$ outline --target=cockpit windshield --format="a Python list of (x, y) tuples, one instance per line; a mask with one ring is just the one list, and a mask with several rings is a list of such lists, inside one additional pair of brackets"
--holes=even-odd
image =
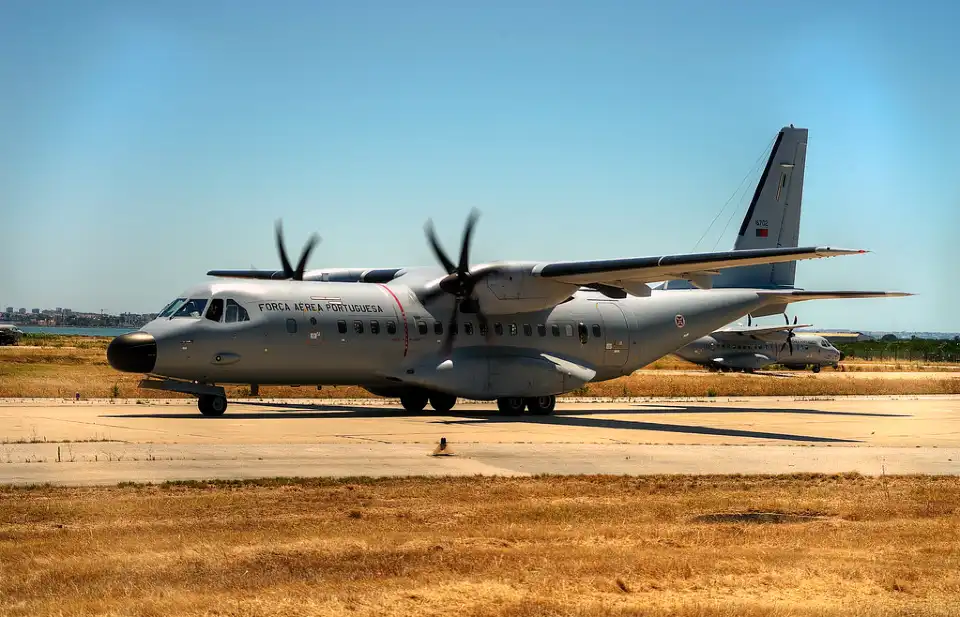
[(163, 318), (170, 317), (186, 300), (186, 298), (178, 298), (166, 305), (158, 315), (158, 318)]
[(194, 298), (188, 300), (173, 313), (172, 318), (179, 318), (183, 317), (198, 318), (202, 315), (208, 301), (207, 299), (198, 299)]
[(822, 339), (821, 337), (820, 342), (821, 347), (828, 348), (830, 347), (830, 345), (826, 339)]

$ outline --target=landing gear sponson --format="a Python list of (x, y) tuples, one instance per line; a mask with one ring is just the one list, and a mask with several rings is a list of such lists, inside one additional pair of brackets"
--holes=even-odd
[(178, 392), (198, 396), (198, 408), (203, 416), (220, 416), (224, 414), (228, 405), (224, 387), (169, 379), (159, 380), (148, 380), (140, 381), (140, 387), (144, 388)]

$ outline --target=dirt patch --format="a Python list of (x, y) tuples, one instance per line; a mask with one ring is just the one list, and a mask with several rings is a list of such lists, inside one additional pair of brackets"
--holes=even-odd
[(774, 512), (730, 512), (705, 514), (693, 518), (693, 522), (710, 523), (743, 523), (766, 524), (801, 523), (830, 520), (834, 518), (823, 514), (796, 513)]

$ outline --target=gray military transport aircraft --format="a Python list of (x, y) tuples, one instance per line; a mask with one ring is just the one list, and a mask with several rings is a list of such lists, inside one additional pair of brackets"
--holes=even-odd
[(426, 233), (447, 274), (426, 278), (401, 269), (365, 273), (365, 282), (303, 281), (304, 266), (309, 250), (305, 250), (296, 269), (290, 267), (277, 232), (287, 280), (232, 280), (203, 283), (182, 293), (139, 331), (118, 336), (108, 347), (107, 360), (115, 369), (160, 377), (143, 381), (140, 385), (196, 395), (203, 415), (222, 415), (228, 404), (221, 384), (359, 385), (376, 395), (399, 398), (406, 410), (421, 411), (428, 401), (436, 411), (449, 412), (458, 397), (496, 401), (503, 413), (551, 414), (558, 396), (591, 382), (609, 380), (631, 372), (744, 315), (765, 307), (815, 299), (880, 297), (910, 295), (892, 292), (820, 291), (735, 288), (723, 289), (651, 290), (649, 282), (705, 276), (726, 268), (863, 253), (867, 251), (816, 247), (779, 248), (568, 262), (502, 262), (469, 266), (470, 237), (477, 217), (474, 212), (467, 222), (458, 263), (444, 254), (429, 224)]
[[(745, 315), (775, 314), (792, 302), (819, 299), (906, 296), (897, 292), (849, 291), (808, 291), (772, 284), (771, 266), (809, 259), (857, 254), (867, 251), (824, 247), (770, 246), (729, 251), (567, 262), (506, 261), (470, 266), (470, 243), (477, 216), (476, 210), (468, 218), (457, 263), (444, 253), (429, 222), (424, 230), (441, 267), (306, 269), (306, 261), (318, 238), (312, 235), (294, 268), (287, 259), (279, 221), (275, 235), (283, 270), (211, 270), (208, 275), (238, 280), (209, 281), (184, 291), (141, 330), (117, 337), (106, 350), (109, 363), (118, 370), (147, 375), (140, 386), (196, 395), (202, 415), (221, 416), (228, 406), (222, 384), (279, 385), (358, 385), (379, 396), (399, 398), (405, 410), (420, 411), (429, 403), (438, 412), (450, 411), (458, 398), (496, 400), (502, 413), (552, 414), (557, 396), (583, 386), (628, 374)], [(784, 129), (778, 136), (745, 220), (764, 230), (781, 219), (756, 218), (766, 207), (786, 213), (789, 190), (783, 171), (796, 175), (795, 162), (805, 147), (805, 135)], [(723, 279), (734, 282), (723, 288), (712, 284), (724, 270), (746, 274)], [(692, 283), (686, 290), (668, 287), (675, 281)], [(651, 284), (667, 281), (667, 288), (652, 289)], [(769, 237), (768, 231), (756, 231), (756, 238)]]
[(796, 317), (793, 324), (770, 326), (732, 326), (723, 328), (698, 339), (673, 353), (683, 359), (714, 370), (751, 372), (772, 364), (780, 364), (788, 368), (804, 368), (811, 365), (813, 372), (819, 372), (822, 366), (837, 366), (845, 355), (822, 336), (808, 333), (798, 333), (794, 331), (810, 324), (796, 324)]

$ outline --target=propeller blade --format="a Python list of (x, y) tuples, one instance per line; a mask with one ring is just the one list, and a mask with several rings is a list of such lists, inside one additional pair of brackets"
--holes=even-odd
[(796, 316), (795, 315), (793, 322), (794, 325), (798, 324), (797, 323), (797, 321), (798, 317)]
[(301, 255), (294, 273), (294, 280), (298, 280), (302, 281), (305, 270), (307, 260), (311, 251), (320, 239), (318, 235), (313, 233), (301, 253)]
[(294, 271), (290, 264), (284, 246), (282, 234), (282, 225), (280, 220), (276, 220), (276, 241), (282, 264), (285, 278), (292, 278)]
[(443, 343), (442, 350), (444, 357), (449, 357), (452, 351), (455, 333), (457, 335), (459, 306), (459, 300), (454, 305), (445, 338)]
[(478, 300), (473, 294), (475, 285), (494, 272), (490, 269), (471, 274), (470, 269), (470, 251), (473, 231), (480, 214), (474, 207), (469, 214), (464, 230), (457, 264), (453, 263), (441, 246), (436, 234), (432, 220), (428, 219), (424, 227), (428, 241), (435, 255), (448, 273), (437, 283), (437, 288), (424, 292), (421, 297), (423, 302), (428, 302), (446, 294), (452, 295), (455, 299), (447, 333), (442, 345), (443, 355), (449, 355), (452, 351), (454, 336), (458, 335), (458, 312), (476, 313), (480, 327), (488, 338), (490, 334), (487, 320), (480, 310)]
[(440, 245), (435, 233), (432, 220), (428, 220), (425, 226), (425, 230), (428, 240), (435, 255), (445, 268), (448, 274), (452, 274), (457, 270), (453, 263), (447, 256)]
[(783, 316), (784, 316), (786, 325), (788, 325), (790, 324), (789, 319), (787, 313), (784, 313)]
[(469, 272), (469, 251), (473, 229), (479, 217), (479, 211), (476, 209), (472, 209), (468, 217), (463, 238), (459, 259), (459, 272), (465, 275)]
[(791, 355), (792, 355), (794, 350), (793, 351), (792, 339), (794, 335), (794, 333), (791, 329), (790, 333), (787, 338), (787, 342), (790, 350)]
[(752, 318), (750, 314), (748, 314), (748, 326), (749, 328), (752, 324)]

